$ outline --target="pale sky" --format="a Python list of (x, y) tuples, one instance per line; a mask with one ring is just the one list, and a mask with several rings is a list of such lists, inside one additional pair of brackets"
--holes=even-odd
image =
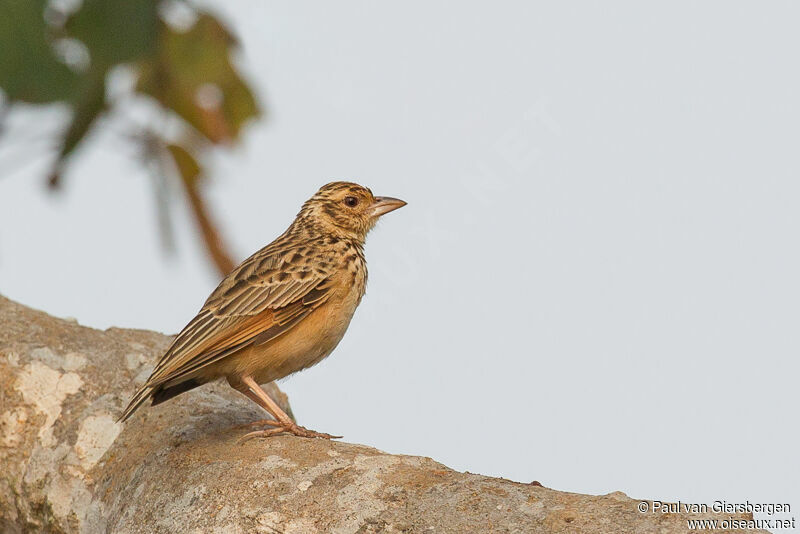
[[(270, 115), (247, 131), (244, 145), (213, 160), (210, 202), (240, 259), (282, 233), (306, 198), (331, 179), (356, 180), (379, 194), (404, 198), (408, 206), (386, 217), (368, 239), (369, 290), (339, 348), (322, 364), (282, 382), (301, 424), (395, 453), (428, 455), (452, 467), (582, 493), (624, 492), (632, 497), (689, 502), (787, 502), (800, 509), (798, 407), (800, 272), (800, 75), (798, 69), (800, 5), (789, 2), (603, 2), (287, 2), (207, 2), (225, 16), (242, 40), (240, 63)], [(11, 146), (0, 147), (0, 292), (22, 303), (99, 328), (115, 325), (175, 333), (193, 316), (217, 282), (181, 205), (174, 214), (178, 252), (167, 258), (159, 244), (152, 183), (122, 142), (107, 135), (91, 142), (66, 177), (63, 194), (46, 195), (42, 162), (21, 165)], [(24, 137), (57, 127), (50, 113), (12, 116), (28, 158), (39, 149)]]

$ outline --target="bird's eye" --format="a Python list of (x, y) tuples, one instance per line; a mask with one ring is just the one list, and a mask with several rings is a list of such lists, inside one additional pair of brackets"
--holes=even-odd
[(355, 197), (351, 196), (347, 196), (346, 198), (345, 196), (344, 203), (349, 207), (355, 207), (358, 203), (358, 199)]

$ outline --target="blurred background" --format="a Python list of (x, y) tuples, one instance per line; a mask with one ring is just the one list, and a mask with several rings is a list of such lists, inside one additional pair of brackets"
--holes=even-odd
[(800, 76), (796, 67), (800, 5), (789, 2), (556, 3), (526, 2), (280, 2), (257, 0), (158, 3), (140, 0), (112, 9), (102, 0), (3, 3), (16, 13), (0, 22), (3, 102), (0, 125), (0, 292), (16, 301), (99, 328), (119, 325), (175, 333), (192, 317), (227, 269), (279, 235), (318, 186), (339, 179), (361, 182), (378, 194), (404, 198), (410, 205), (384, 219), (367, 241), (370, 287), (344, 341), (324, 363), (282, 382), (301, 424), (391, 452), (431, 456), (451, 467), (588, 494), (620, 490), (633, 497), (689, 502), (786, 502), (800, 508), (797, 394), (800, 347), (800, 211)]

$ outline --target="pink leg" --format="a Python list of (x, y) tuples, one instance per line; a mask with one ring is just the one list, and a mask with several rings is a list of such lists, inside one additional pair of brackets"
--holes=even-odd
[(268, 437), (285, 432), (301, 437), (331, 439), (340, 437), (307, 429), (294, 423), (290, 418), (250, 376), (242, 376), (236, 383), (229, 380), (231, 385), (264, 409), (273, 416), (275, 420), (264, 420), (253, 423), (247, 426), (260, 425), (266, 425), (275, 427), (269, 430), (263, 430), (251, 432), (240, 438), (240, 442), (255, 437)]

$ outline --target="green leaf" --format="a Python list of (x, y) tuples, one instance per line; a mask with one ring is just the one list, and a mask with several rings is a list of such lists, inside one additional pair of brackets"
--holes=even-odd
[(70, 124), (64, 135), (53, 173), (50, 178), (49, 183), (51, 187), (58, 187), (60, 181), (62, 168), (65, 161), (75, 149), (88, 132), (95, 120), (105, 110), (105, 70), (92, 68), (81, 81), (79, 94), (80, 98), (73, 103), (74, 113)]
[(88, 47), (92, 65), (102, 65), (106, 68), (116, 64), (134, 61), (152, 53), (156, 45), (159, 19), (156, 0), (84, 0), (79, 10), (71, 16), (66, 25), (66, 30), (69, 35), (83, 42)]
[(85, 43), (90, 55), (90, 65), (88, 70), (80, 75), (74, 84), (75, 90), (70, 102), (73, 108), (72, 120), (64, 135), (61, 147), (49, 183), (52, 188), (59, 185), (64, 163), (88, 133), (95, 120), (105, 109), (105, 79), (108, 69), (117, 64), (138, 60), (153, 52), (156, 46), (158, 24), (157, 5), (155, 0), (84, 0), (78, 11), (71, 16), (66, 25), (67, 34)]
[(22, 101), (32, 103), (46, 103), (67, 100), (74, 92), (77, 76), (68, 66), (58, 60), (52, 50), (47, 28), (44, 18), (45, 0), (0, 0), (0, 87), (11, 101)]
[(194, 26), (186, 32), (178, 32), (162, 22), (161, 37), (158, 52), (152, 61), (145, 61), (141, 66), (138, 90), (155, 98), (166, 108), (175, 112), (212, 142), (217, 143), (238, 138), (241, 129), (245, 122), (259, 115), (259, 109), (251, 91), (230, 62), (230, 55), (235, 43), (233, 37), (219, 21), (207, 13), (200, 13)]

